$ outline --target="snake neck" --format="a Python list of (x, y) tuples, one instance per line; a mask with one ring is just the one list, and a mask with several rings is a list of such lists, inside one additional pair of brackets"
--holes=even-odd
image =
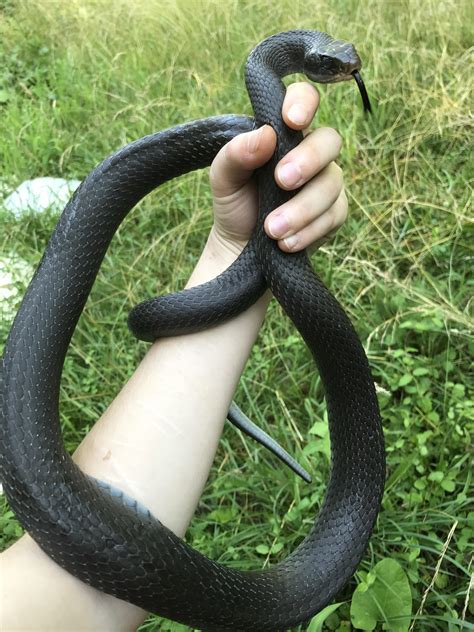
[(248, 58), (245, 69), (245, 81), (257, 125), (271, 124), (279, 136), (282, 127), (281, 111), (286, 89), (281, 78), (289, 74), (302, 71), (304, 59), (304, 47), (300, 38), (289, 37), (291, 32), (277, 34), (268, 38), (255, 47)]
[(305, 34), (305, 31), (290, 31), (271, 36), (259, 44), (249, 55), (245, 69), (245, 80), (257, 127), (268, 124), (275, 130), (277, 138), (276, 150), (269, 162), (257, 171), (259, 194), (259, 211), (255, 239), (259, 240), (263, 233), (263, 224), (267, 215), (275, 208), (275, 203), (281, 204), (293, 197), (294, 192), (285, 192), (276, 185), (273, 173), (278, 161), (302, 141), (302, 133), (287, 127), (282, 118), (282, 109), (286, 88), (282, 80), (288, 74), (303, 71), (305, 55), (310, 45), (308, 37), (295, 37), (295, 34)]
[(281, 108), (285, 93), (285, 87), (281, 78), (293, 73), (306, 73), (305, 63), (309, 56), (325, 52), (335, 40), (324, 32), (305, 30), (291, 30), (274, 35), (267, 38), (253, 49), (248, 58), (245, 69), (245, 81), (254, 112), (255, 119), (258, 125), (269, 124), (275, 127), (279, 126), (281, 121)]

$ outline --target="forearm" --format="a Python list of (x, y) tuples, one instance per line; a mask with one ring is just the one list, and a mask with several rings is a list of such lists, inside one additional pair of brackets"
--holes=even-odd
[[(76, 451), (74, 458), (84, 471), (119, 488), (145, 505), (167, 526), (179, 535), (184, 535), (208, 476), (230, 401), (263, 319), (269, 299), (266, 295), (247, 311), (231, 321), (209, 330), (186, 336), (160, 340), (152, 345), (136, 371)], [(2, 555), (2, 577), (8, 576), (8, 582), (2, 581), (2, 628), (10, 630), (98, 629), (133, 630), (147, 615), (138, 608), (102, 594), (70, 576), (51, 561), (29, 537), (25, 536)], [(237, 253), (221, 247), (213, 232), (187, 285), (197, 285), (214, 277), (230, 265)]]
[[(84, 470), (98, 478), (108, 480), (141, 502), (178, 535), (183, 535), (200, 496), (213, 460), (229, 404), (263, 319), (269, 297), (265, 297), (250, 309), (232, 321), (206, 331), (190, 335), (160, 340), (153, 344), (134, 374), (78, 449), (75, 458)], [(198, 285), (214, 277), (229, 266), (237, 255), (222, 249), (210, 238), (187, 286)]]

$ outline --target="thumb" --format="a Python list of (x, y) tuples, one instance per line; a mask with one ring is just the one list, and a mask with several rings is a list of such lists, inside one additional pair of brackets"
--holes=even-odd
[(213, 195), (217, 198), (223, 198), (234, 194), (250, 179), (255, 169), (263, 165), (271, 158), (276, 146), (276, 135), (271, 126), (265, 125), (256, 130), (238, 135), (223, 147), (216, 156), (211, 166), (210, 173), (210, 182)]

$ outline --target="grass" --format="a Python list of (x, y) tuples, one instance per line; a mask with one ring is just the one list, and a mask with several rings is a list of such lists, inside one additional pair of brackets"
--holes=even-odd
[[(324, 630), (349, 630), (351, 595), (379, 560), (392, 557), (404, 568), (413, 599), (412, 630), (469, 630), (468, 590), (472, 566), (468, 512), (473, 500), (470, 467), (474, 409), (470, 355), (472, 351), (472, 243), (470, 127), (470, 79), (472, 7), (469, 0), (335, 1), (187, 1), (0, 0), (0, 185), (11, 190), (26, 178), (48, 175), (81, 179), (101, 160), (118, 147), (145, 134), (189, 119), (227, 112), (250, 112), (241, 73), (248, 51), (267, 34), (290, 28), (316, 28), (355, 42), (365, 64), (363, 75), (376, 108), (374, 118), (364, 121), (354, 85), (323, 87), (318, 124), (335, 126), (345, 138), (342, 163), (351, 206), (350, 218), (336, 239), (314, 256), (314, 264), (345, 306), (363, 339), (379, 389), (388, 454), (388, 478), (383, 508), (368, 551), (355, 578), (338, 598), (344, 604), (326, 619)], [(306, 347), (274, 304), (242, 378), (237, 401), (315, 474), (311, 488), (299, 482), (262, 450), (227, 427), (205, 493), (188, 535), (193, 545), (220, 562), (241, 568), (260, 567), (285, 557), (307, 531), (323, 495), (328, 468), (323, 392)], [(205, 171), (173, 182), (148, 197), (126, 220), (114, 239), (70, 348), (62, 382), (62, 416), (66, 443), (72, 451), (114, 396), (146, 350), (128, 335), (124, 319), (132, 305), (157, 292), (164, 293), (181, 287), (193, 267), (212, 219)], [(0, 208), (0, 256), (3, 261), (21, 260), (34, 269), (57, 219), (52, 212), (16, 220)], [(24, 271), (14, 280), (20, 293), (7, 298), (0, 327), (0, 342), (6, 338), (13, 310), (25, 288)], [(4, 547), (22, 532), (6, 506), (1, 521)], [(181, 630), (153, 616), (143, 630)], [(172, 260), (166, 246), (173, 243)]]

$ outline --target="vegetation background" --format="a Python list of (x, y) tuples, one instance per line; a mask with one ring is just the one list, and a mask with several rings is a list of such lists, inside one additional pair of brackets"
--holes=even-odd
[[(355, 43), (365, 64), (363, 75), (376, 110), (371, 120), (364, 119), (355, 85), (324, 87), (317, 123), (336, 127), (344, 137), (342, 161), (350, 202), (350, 218), (337, 238), (314, 255), (314, 265), (345, 306), (363, 340), (379, 391), (388, 455), (387, 482), (383, 508), (368, 551), (355, 577), (339, 596), (337, 604), (312, 621), (308, 630), (470, 630), (469, 584), (472, 565), (468, 508), (473, 506), (470, 465), (474, 407), (469, 381), (473, 325), (469, 314), (473, 250), (469, 143), (473, 7), (469, 0), (278, 0), (68, 0), (0, 0), (0, 181), (5, 194), (27, 178), (49, 175), (82, 179), (104, 156), (137, 137), (187, 120), (226, 112), (251, 113), (242, 77), (244, 61), (252, 46), (271, 33), (292, 28), (316, 28)], [(188, 535), (189, 541), (202, 552), (227, 565), (248, 569), (272, 564), (288, 554), (308, 530), (322, 500), (329, 470), (329, 452), (323, 390), (307, 349), (277, 305), (273, 305), (235, 397), (256, 422), (269, 431), (315, 475), (311, 487), (300, 482), (265, 451), (227, 427), (205, 493)], [(63, 376), (61, 402), (65, 439), (72, 451), (129, 376), (147, 347), (130, 336), (125, 321), (130, 308), (144, 298), (180, 288), (192, 269), (211, 223), (210, 198), (205, 171), (171, 183), (145, 199), (123, 224), (113, 242), (71, 345)], [(2, 301), (0, 343), (4, 343), (15, 309), (58, 218), (53, 213), (29, 214), (18, 220), (0, 206), (0, 259), (13, 277), (13, 293)], [(4, 511), (0, 522), (4, 548), (22, 532), (3, 499)], [(151, 617), (141, 630), (183, 630), (182, 626)]]

